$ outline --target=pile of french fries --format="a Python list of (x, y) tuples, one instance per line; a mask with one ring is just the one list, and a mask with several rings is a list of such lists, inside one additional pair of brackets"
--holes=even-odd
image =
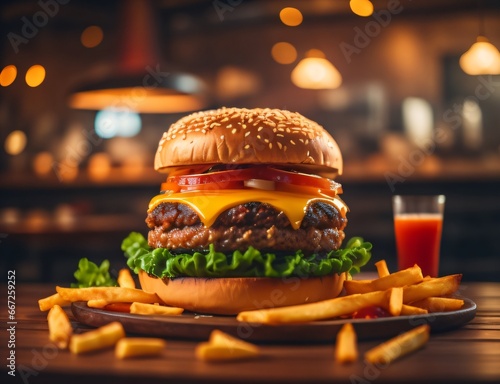
[(165, 340), (158, 338), (125, 337), (125, 332), (120, 322), (113, 322), (93, 330), (80, 334), (74, 334), (69, 318), (62, 307), (76, 301), (86, 301), (89, 307), (98, 308), (112, 308), (116, 305), (122, 306), (128, 312), (136, 314), (172, 316), (182, 314), (183, 308), (161, 306), (161, 301), (156, 294), (148, 293), (135, 287), (135, 283), (128, 269), (121, 269), (117, 280), (119, 287), (105, 287), (71, 288), (56, 287), (56, 293), (48, 297), (38, 300), (40, 311), (49, 311), (47, 316), (49, 331), (49, 338), (61, 349), (69, 348), (72, 353), (79, 354), (115, 347), (115, 356), (121, 359), (138, 356), (148, 356), (159, 355), (166, 345)]
[(435, 278), (423, 277), (420, 267), (416, 265), (410, 268), (393, 273), (388, 272), (385, 261), (376, 262), (379, 275), (375, 280), (345, 280), (344, 285), (346, 295), (331, 299), (313, 303), (277, 308), (270, 308), (240, 312), (237, 316), (237, 320), (250, 323), (278, 324), (306, 322), (352, 316), (356, 312), (368, 307), (381, 307), (394, 316), (423, 314), (431, 312), (440, 312), (456, 310), (463, 306), (464, 300), (448, 297), (458, 290), (462, 275), (458, 274)]
[[(267, 324), (279, 324), (307, 322), (339, 318), (347, 319), (364, 308), (381, 307), (392, 316), (416, 315), (461, 309), (465, 301), (450, 296), (458, 290), (462, 275), (458, 274), (436, 278), (424, 277), (418, 265), (401, 271), (390, 273), (385, 260), (375, 263), (379, 276), (372, 280), (348, 280), (344, 282), (345, 295), (336, 298), (313, 303), (277, 308), (272, 308), (240, 312), (236, 318), (241, 322)], [(146, 292), (136, 288), (135, 283), (128, 269), (123, 269), (118, 273), (118, 287), (66, 288), (56, 287), (56, 293), (39, 301), (40, 310), (48, 312), (49, 338), (61, 349), (69, 348), (74, 355), (114, 347), (116, 357), (122, 359), (136, 356), (159, 355), (166, 346), (165, 340), (157, 338), (127, 338), (121, 324), (114, 322), (83, 334), (74, 334), (69, 318), (62, 307), (76, 301), (86, 301), (89, 307), (120, 310), (136, 314), (173, 316), (182, 314), (183, 308), (164, 306), (156, 294)], [(213, 330), (207, 342), (198, 343), (194, 353), (198, 359), (209, 362), (253, 358), (260, 355), (260, 349), (255, 345), (229, 335), (219, 330)], [(389, 340), (366, 352), (363, 359), (371, 363), (388, 363), (423, 346), (429, 338), (430, 329), (429, 325), (422, 325)], [(348, 321), (338, 332), (335, 347), (335, 359), (342, 364), (358, 361), (357, 338), (354, 325)]]
[[(348, 318), (360, 310), (371, 307), (379, 307), (385, 309), (391, 316), (415, 315), (456, 310), (461, 309), (465, 302), (460, 299), (449, 297), (458, 290), (462, 275), (458, 274), (437, 278), (423, 277), (420, 267), (416, 266), (390, 274), (384, 259), (375, 264), (377, 268), (378, 278), (371, 280), (345, 280), (344, 285), (346, 295), (335, 298), (314, 303), (278, 308), (272, 308), (240, 312), (237, 316), (237, 320), (250, 323), (271, 324), (280, 324), (306, 322), (338, 318)], [(382, 363), (386, 364), (424, 346), (429, 339), (430, 329), (429, 325), (425, 324), (412, 329), (393, 338), (364, 353), (364, 359), (371, 363)], [(335, 359), (341, 363), (348, 363), (358, 360), (358, 352), (356, 342), (357, 337), (352, 323), (347, 323), (338, 331), (335, 347)]]

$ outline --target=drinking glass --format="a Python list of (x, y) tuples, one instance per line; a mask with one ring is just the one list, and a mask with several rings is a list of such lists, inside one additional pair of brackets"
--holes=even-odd
[(396, 244), (399, 270), (409, 268), (416, 264), (421, 268), (424, 276), (438, 277), (439, 271), (440, 247), (441, 240), (445, 199), (445, 195), (395, 195), (393, 198), (393, 209)]

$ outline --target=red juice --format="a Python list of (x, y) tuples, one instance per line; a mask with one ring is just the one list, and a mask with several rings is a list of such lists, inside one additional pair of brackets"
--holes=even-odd
[(395, 233), (398, 256), (398, 266), (400, 270), (408, 268), (416, 264), (421, 268), (424, 276), (438, 277), (440, 244), (443, 220), (441, 214), (431, 214), (398, 214), (394, 216)]

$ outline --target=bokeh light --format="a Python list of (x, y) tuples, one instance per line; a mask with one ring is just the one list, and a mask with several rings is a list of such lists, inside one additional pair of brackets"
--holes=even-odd
[(93, 48), (97, 46), (102, 42), (103, 38), (103, 29), (97, 26), (89, 26), (82, 32), (81, 37), (80, 39), (83, 46), (89, 48)]
[(281, 10), (279, 15), (282, 22), (284, 24), (288, 26), (297, 26), (301, 24), (303, 20), (303, 16), (301, 12), (297, 9), (292, 7), (286, 7)]
[(372, 16), (374, 8), (372, 3), (368, 0), (350, 0), (350, 7), (353, 13), (359, 16), (364, 17)]
[(111, 160), (109, 155), (105, 153), (96, 153), (91, 156), (88, 163), (88, 174), (90, 179), (96, 181), (101, 181), (107, 179), (110, 173), (112, 168)]
[(290, 64), (294, 62), (297, 58), (297, 51), (293, 45), (287, 42), (279, 42), (274, 44), (271, 50), (271, 55), (275, 61), (281, 64)]
[(108, 108), (97, 112), (95, 120), (95, 130), (98, 136), (105, 138), (111, 138), (116, 136), (127, 137), (132, 137), (136, 135), (140, 132), (142, 123), (139, 114), (134, 111), (126, 109)]
[(32, 66), (28, 69), (26, 73), (25, 80), (28, 86), (32, 87), (36, 87), (38, 86), (44, 81), (46, 74), (45, 68), (42, 66), (37, 64)]
[(8, 66), (4, 67), (0, 73), (0, 84), (1, 86), (6, 87), (12, 84), (15, 80), (17, 76), (17, 70), (16, 66), (12, 65), (6, 65)]
[(35, 173), (39, 176), (45, 176), (49, 174), (52, 170), (54, 162), (54, 158), (51, 153), (44, 151), (45, 152), (40, 152), (34, 157), (33, 164), (33, 168)]
[(4, 148), (7, 153), (14, 156), (22, 153), (25, 148), (27, 143), (27, 139), (26, 134), (22, 131), (18, 130), (14, 130), (6, 137)]

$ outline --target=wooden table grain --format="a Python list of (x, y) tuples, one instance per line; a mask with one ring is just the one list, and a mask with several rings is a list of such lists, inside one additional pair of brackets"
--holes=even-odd
[[(430, 341), (424, 348), (387, 366), (372, 366), (361, 360), (349, 365), (341, 365), (335, 362), (333, 356), (333, 344), (280, 344), (262, 345), (262, 356), (255, 360), (214, 364), (198, 361), (193, 354), (197, 341), (168, 340), (164, 351), (159, 357), (121, 360), (115, 358), (111, 349), (92, 354), (76, 356), (65, 350), (58, 350), (48, 337), (46, 314), (39, 311), (37, 300), (54, 292), (54, 286), (22, 284), (16, 287), (16, 303), (15, 324), (10, 324), (7, 308), (7, 287), (2, 285), (0, 320), (2, 324), (0, 331), (1, 358), (0, 383), (67, 383), (71, 384), (86, 383), (135, 383), (263, 383), (267, 382), (295, 384), (304, 383), (500, 383), (500, 283), (462, 283), (461, 293), (477, 303), (477, 313), (475, 319), (461, 328), (431, 335)], [(359, 341), (359, 348), (361, 354), (383, 340)], [(11, 350), (15, 352), (15, 376), (10, 376), (7, 357)], [(86, 327), (73, 320), (73, 327), (79, 331), (84, 331)]]

